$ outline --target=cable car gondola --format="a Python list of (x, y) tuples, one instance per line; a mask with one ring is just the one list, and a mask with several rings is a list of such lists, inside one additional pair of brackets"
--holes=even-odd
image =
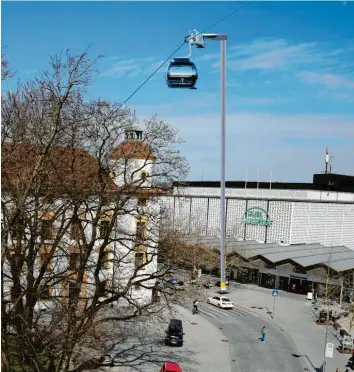
[(196, 89), (195, 86), (198, 78), (198, 74), (197, 69), (194, 63), (188, 58), (184, 57), (185, 58), (175, 58), (171, 60), (168, 66), (166, 74), (166, 82), (169, 88), (183, 88)]

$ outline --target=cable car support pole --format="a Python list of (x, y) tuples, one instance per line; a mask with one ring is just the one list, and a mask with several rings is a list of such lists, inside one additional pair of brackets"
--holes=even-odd
[(221, 283), (220, 287), (222, 292), (225, 288), (225, 269), (226, 264), (225, 251), (226, 218), (226, 208), (225, 185), (225, 167), (226, 123), (226, 39), (221, 40), (221, 104), (221, 194), (220, 207), (221, 235), (220, 248), (221, 270)]
[(225, 251), (226, 220), (226, 208), (225, 185), (225, 168), (226, 158), (225, 154), (226, 142), (226, 48), (227, 34), (203, 34), (203, 39), (208, 39), (219, 40), (221, 45), (220, 53), (221, 91), (221, 173), (220, 196), (220, 293), (224, 292), (226, 288), (225, 277), (226, 262)]

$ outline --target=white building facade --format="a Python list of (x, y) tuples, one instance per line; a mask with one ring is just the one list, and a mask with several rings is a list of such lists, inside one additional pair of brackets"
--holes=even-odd
[[(326, 246), (336, 246), (343, 245), (354, 250), (354, 193), (308, 190), (253, 189), (229, 188), (226, 192), (226, 236), (239, 240), (254, 240), (265, 243), (302, 244), (320, 243)], [(191, 187), (182, 185), (174, 189), (172, 195), (162, 197), (162, 203), (164, 211), (165, 223), (187, 235), (212, 236), (218, 236), (220, 231), (220, 189), (215, 187)]]
[[(25, 218), (28, 222), (24, 224), (21, 239), (16, 238), (14, 229), (10, 230), (3, 269), (4, 274), (4, 297), (11, 303), (14, 296), (10, 265), (14, 263), (19, 253), (18, 247), (23, 246), (25, 256), (30, 248), (28, 242), (35, 237), (33, 245), (35, 254), (34, 279), (38, 276), (43, 265), (45, 269), (42, 282), (41, 294), (36, 304), (36, 309), (43, 310), (56, 304), (51, 299), (64, 299), (70, 296), (80, 270), (80, 258), (85, 255), (84, 249), (94, 242), (93, 248), (86, 264), (80, 297), (90, 299), (96, 291), (95, 271), (98, 264), (100, 248), (104, 245), (104, 255), (99, 275), (99, 281), (101, 300), (123, 289), (133, 277), (135, 281), (146, 279), (142, 285), (130, 285), (129, 298), (139, 304), (150, 303), (152, 296), (152, 288), (155, 283), (154, 274), (157, 270), (157, 250), (160, 216), (160, 206), (158, 195), (161, 190), (151, 187), (151, 178), (153, 174), (155, 158), (147, 152), (147, 147), (141, 140), (141, 131), (134, 131), (133, 135), (127, 133), (127, 138), (112, 151), (109, 158), (111, 173), (111, 192), (105, 205), (99, 207), (101, 201), (94, 195), (87, 197), (77, 211), (77, 221), (73, 223), (73, 211), (70, 207), (70, 199), (59, 197), (46, 202), (46, 196), (41, 199), (31, 197), (26, 200)], [(11, 190), (2, 193), (2, 202), (9, 214), (13, 208)], [(23, 274), (21, 279), (22, 291), (26, 291), (28, 269), (24, 263), (21, 270)], [(86, 165), (94, 165), (89, 154), (84, 155), (90, 161)], [(106, 232), (110, 224), (113, 225), (108, 236)], [(59, 159), (58, 154), (54, 153), (53, 158)], [(33, 231), (34, 222), (39, 226)], [(123, 207), (116, 206), (121, 200)], [(4, 161), (3, 170), (8, 164)], [(4, 213), (1, 218), (5, 224)], [(117, 217), (113, 220), (115, 213)]]

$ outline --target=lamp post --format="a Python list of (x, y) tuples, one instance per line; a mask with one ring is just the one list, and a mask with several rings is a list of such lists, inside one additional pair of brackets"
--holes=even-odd
[(226, 215), (226, 211), (225, 180), (225, 169), (226, 127), (226, 45), (227, 35), (223, 35), (224, 37), (219, 39), (221, 42), (220, 71), (221, 69), (221, 171), (220, 214), (221, 233), (220, 248), (221, 271), (220, 276), (220, 291), (222, 292), (226, 289), (225, 280), (225, 245)]
[(202, 34), (204, 39), (211, 39), (220, 41), (220, 72), (221, 82), (220, 86), (221, 92), (221, 173), (220, 196), (220, 292), (222, 293), (226, 290), (225, 275), (225, 245), (226, 223), (226, 208), (225, 185), (225, 166), (226, 130), (226, 46), (227, 34)]
[(221, 86), (220, 84), (221, 92), (221, 174), (220, 197), (220, 292), (224, 292), (226, 288), (225, 277), (225, 244), (226, 222), (226, 217), (225, 178), (225, 153), (226, 131), (226, 42), (228, 38), (227, 34), (212, 34), (198, 33), (195, 29), (193, 34), (184, 40), (190, 43), (190, 48), (193, 43), (198, 48), (205, 48), (204, 38), (205, 39), (220, 41), (220, 68)]

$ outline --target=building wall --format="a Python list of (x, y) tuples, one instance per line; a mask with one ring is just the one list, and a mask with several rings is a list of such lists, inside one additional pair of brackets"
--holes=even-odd
[[(134, 267), (134, 240), (137, 219), (133, 216), (136, 209), (137, 201), (136, 197), (131, 197), (126, 206), (126, 210), (130, 210), (134, 212), (118, 216), (114, 227), (111, 233), (111, 241), (106, 250), (110, 249), (110, 262), (107, 268), (103, 267), (99, 274), (100, 281), (109, 280), (124, 286), (133, 275)], [(148, 223), (146, 249), (149, 264), (137, 274), (146, 277), (157, 271), (157, 247), (160, 217), (160, 204), (158, 199), (148, 199), (147, 207), (138, 207), (140, 215), (145, 215)], [(55, 250), (52, 260), (53, 271), (44, 273), (44, 278), (54, 277), (57, 282), (58, 277), (64, 273), (69, 275), (69, 257), (68, 252), (78, 247), (78, 242), (71, 239), (69, 227)], [(94, 248), (89, 258), (86, 272), (88, 284), (84, 288), (86, 295), (92, 294), (95, 289), (92, 285), (94, 281), (94, 271), (97, 265), (99, 250), (103, 242), (100, 238), (96, 238)], [(94, 203), (92, 207), (87, 209), (86, 213), (79, 215), (83, 220), (84, 233), (89, 242), (92, 238), (92, 220), (95, 216), (95, 207), (98, 203)], [(131, 298), (140, 303), (150, 302), (152, 293), (150, 289), (138, 288), (132, 288)], [(54, 229), (59, 227), (61, 223), (68, 224), (73, 214), (69, 209), (58, 215), (53, 225)], [(52, 296), (65, 296), (64, 292), (69, 291), (64, 289), (62, 282), (52, 285)], [(39, 300), (36, 305), (36, 309), (43, 309), (56, 305), (49, 300)], [(5, 297), (10, 301), (10, 292), (13, 282), (9, 279), (4, 279)], [(50, 210), (54, 213), (61, 209), (63, 201), (59, 199), (50, 205)], [(38, 248), (44, 244), (50, 245), (54, 243), (54, 239), (41, 242), (39, 235), (37, 239)], [(34, 271), (35, 278), (39, 275), (38, 257), (37, 253)], [(5, 260), (3, 269), (5, 273), (10, 273), (9, 260)], [(113, 259), (118, 257), (122, 259), (118, 267), (114, 267)], [(143, 284), (152, 288), (155, 280), (151, 280)], [(26, 267), (23, 268), (24, 275), (22, 283), (26, 286)], [(8, 246), (14, 245), (13, 241), (9, 237)], [(32, 207), (32, 202), (28, 200), (27, 206)], [(2, 200), (6, 203), (6, 196), (2, 195)], [(8, 201), (7, 207), (11, 209), (11, 202)], [(40, 218), (33, 213), (33, 219)], [(31, 232), (27, 230), (28, 238), (31, 236)], [(30, 210), (26, 218), (31, 216)], [(43, 204), (42, 210), (47, 210)], [(53, 237), (58, 237), (55, 231)]]
[[(308, 200), (342, 202), (354, 202), (354, 193), (333, 192), (310, 190), (286, 189), (243, 189), (226, 189), (226, 196), (232, 197), (269, 198), (283, 199), (304, 200)], [(174, 195), (212, 196), (220, 196), (220, 189), (217, 187), (174, 187)]]
[[(112, 171), (111, 175), (114, 181), (117, 186), (125, 186), (129, 185), (133, 183), (141, 187), (150, 187), (153, 181), (154, 167), (154, 161), (146, 159), (110, 159), (110, 167)], [(146, 181), (142, 183), (142, 173), (145, 172), (147, 176)]]
[(328, 246), (332, 246), (343, 245), (354, 250), (354, 204), (320, 203), (293, 202), (293, 213), (291, 235), (291, 244), (308, 243), (319, 243)]
[[(251, 239), (261, 242), (281, 242), (285, 244), (314, 243), (320, 243), (327, 246), (344, 245), (354, 250), (354, 203), (316, 202), (312, 200), (282, 200), (242, 198), (226, 197), (226, 230), (227, 236), (241, 240)], [(160, 200), (164, 211), (164, 225), (180, 230), (184, 234), (194, 234), (204, 236), (218, 236), (220, 232), (220, 198), (215, 196), (205, 196), (209, 193), (209, 189), (203, 189), (197, 194), (189, 194), (182, 188), (178, 190), (178, 195), (164, 196)], [(242, 221), (245, 211), (253, 207), (259, 207), (268, 212), (268, 218), (273, 221), (271, 226), (245, 224)], [(215, 194), (215, 190), (211, 189), (209, 194)], [(193, 192), (192, 188), (185, 188)]]

